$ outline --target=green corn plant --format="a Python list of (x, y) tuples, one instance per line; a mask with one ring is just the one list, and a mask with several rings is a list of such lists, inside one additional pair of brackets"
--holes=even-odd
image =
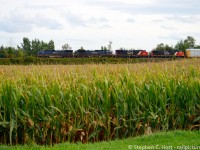
[(198, 129), (200, 124), (199, 120), (200, 108), (199, 102), (200, 94), (200, 74), (199, 59), (189, 59), (166, 62), (152, 62), (136, 64), (130, 64), (68, 65), (41, 65), (19, 66), (2, 66), (0, 77), (0, 143), (9, 144), (21, 144), (34, 143), (50, 145), (66, 141), (71, 142), (76, 142), (80, 141), (84, 143), (105, 140), (110, 140), (145, 134), (147, 129), (151, 129), (152, 132), (157, 132), (163, 130), (172, 130), (176, 129), (189, 130)]

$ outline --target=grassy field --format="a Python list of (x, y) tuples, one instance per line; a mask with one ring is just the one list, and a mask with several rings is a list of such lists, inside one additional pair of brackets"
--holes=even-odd
[(69, 143), (65, 143), (57, 144), (53, 146), (41, 146), (33, 144), (32, 145), (16, 146), (9, 146), (1, 145), (0, 148), (2, 150), (49, 150), (47, 149), (56, 150), (100, 150), (104, 149), (111, 150), (142, 150), (152, 149), (169, 150), (173, 150), (177, 149), (182, 150), (187, 150), (191, 149), (196, 150), (200, 149), (200, 132), (198, 131), (193, 132), (187, 131), (176, 131), (172, 132), (168, 132), (158, 133), (151, 135), (140, 136), (138, 137), (125, 139), (123, 140), (116, 140), (108, 142), (101, 142), (85, 144), (79, 143), (73, 144)]
[(188, 59), (175, 61), (154, 63), (153, 62), (136, 64), (78, 65), (40, 65), (18, 66), (0, 66), (0, 144), (31, 144), (33, 143), (50, 145), (55, 143), (68, 142), (80, 142), (85, 143), (111, 140), (131, 137), (156, 132), (172, 130), (190, 130), (199, 129), (200, 125), (200, 63), (200, 59)]

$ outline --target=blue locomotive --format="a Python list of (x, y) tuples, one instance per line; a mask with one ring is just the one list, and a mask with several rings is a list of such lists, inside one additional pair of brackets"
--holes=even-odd
[(75, 50), (74, 57), (112, 57), (113, 55), (112, 51), (108, 50), (77, 50), (76, 52)]
[(73, 57), (73, 50), (42, 50), (38, 52), (37, 55), (39, 57)]

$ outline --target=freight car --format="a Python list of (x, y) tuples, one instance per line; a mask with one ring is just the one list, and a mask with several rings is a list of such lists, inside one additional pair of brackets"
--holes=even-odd
[(38, 52), (37, 55), (39, 57), (73, 57), (73, 50), (42, 50)]
[(77, 50), (76, 52), (75, 50), (74, 57), (112, 57), (113, 56), (112, 51), (108, 50)]
[(190, 58), (193, 57), (200, 57), (200, 49), (186, 49), (186, 57)]
[(160, 58), (164, 58), (179, 57), (184, 57), (184, 52), (177, 50), (163, 50), (165, 51), (161, 50), (152, 50), (149, 55), (151, 57)]
[(145, 51), (147, 50), (115, 50), (115, 55), (116, 57), (125, 58), (146, 58), (144, 57), (148, 58), (149, 56), (148, 52)]

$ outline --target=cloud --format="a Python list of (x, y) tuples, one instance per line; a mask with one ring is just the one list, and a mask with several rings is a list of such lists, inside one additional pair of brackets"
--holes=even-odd
[(175, 42), (179, 41), (181, 38), (182, 37), (178, 36), (180, 34), (171, 34), (169, 35), (163, 36), (159, 36), (159, 39), (161, 39), (165, 41), (168, 40), (172, 41), (173, 40)]
[(161, 23), (165, 21), (164, 19), (155, 19), (151, 21), (154, 23)]
[(105, 8), (110, 11), (116, 11), (125, 13), (136, 14), (141, 14), (139, 15), (146, 14), (144, 15), (153, 14), (185, 14), (196, 15), (200, 14), (199, 7), (200, 7), (200, 3), (196, 0), (161, 0), (147, 0), (135, 1), (123, 0), (125, 1), (119, 0), (112, 0), (108, 1), (102, 0), (93, 0), (88, 2), (90, 3), (88, 4)]
[(186, 32), (180, 31), (182, 32), (174, 32), (168, 35), (159, 36), (159, 38), (165, 40), (174, 41), (176, 43), (182, 39), (186, 39), (188, 37), (186, 36), (191, 36), (195, 38), (196, 40), (200, 38), (200, 34), (195, 32)]
[(60, 8), (65, 8), (66, 6), (65, 5), (57, 4), (51, 4), (47, 3), (49, 4), (45, 4), (35, 3), (36, 4), (25, 3), (23, 7), (23, 8), (35, 10), (44, 10), (44, 8), (47, 9), (52, 9), (57, 10), (55, 9), (59, 8), (62, 9)]
[(75, 14), (70, 13), (72, 12), (68, 12), (63, 15), (66, 20), (68, 24), (72, 25), (74, 27), (81, 26), (82, 27), (86, 27), (87, 25), (86, 26), (86, 21), (81, 17), (83, 16), (79, 16)]
[(109, 25), (109, 20), (107, 18), (103, 17), (92, 17), (88, 19), (87, 18), (86, 24), (90, 27), (95, 27), (100, 29), (112, 27)]
[(172, 16), (166, 17), (167, 20), (177, 21), (175, 22), (179, 21), (177, 22), (188, 23), (196, 23), (200, 22), (200, 16), (199, 15), (195, 15), (191, 16), (193, 15), (189, 15), (179, 16), (176, 15)]
[(130, 18), (129, 18), (125, 21), (129, 23), (134, 23), (136, 21), (134, 19)]
[(9, 16), (3, 19), (1, 19), (0, 24), (0, 30), (3, 31), (10, 33), (28, 32), (32, 31), (34, 27), (42, 28), (53, 29), (51, 30), (57, 29), (61, 29), (62, 27), (62, 26), (59, 22), (54, 19), (49, 18), (44, 15), (40, 14), (31, 15), (22, 13), (22, 12), (17, 11), (16, 13), (12, 12), (9, 15)]
[(162, 25), (161, 28), (168, 30), (170, 30), (173, 31), (178, 29), (174, 27), (169, 25)]
[(147, 8), (147, 7), (149, 4), (147, 0), (146, 2), (142, 4), (138, 1), (139, 2), (133, 1), (126, 1), (128, 0), (122, 1), (116, 1), (118, 0), (113, 1), (109, 1), (101, 0), (102, 1), (97, 0), (95, 1), (89, 1), (89, 5), (91, 5), (105, 8), (109, 11), (116, 11), (126, 13), (136, 14), (137, 12), (137, 14), (143, 12), (143, 9)]
[(112, 26), (108, 24), (106, 24), (98, 26), (98, 30), (99, 29), (111, 28)]
[[(193, 33), (200, 33), (199, 23), (200, 21), (200, 4), (198, 0), (142, 0), (138, 1), (130, 0), (72, 0), (74, 1), (66, 0), (49, 0), (42, 1), (36, 0), (32, 1), (22, 0), (10, 0), (5, 2), (0, 7), (0, 33), (4, 36), (20, 36), (20, 38), (24, 36), (41, 38), (47, 40), (50, 38), (56, 41), (55, 43), (59, 42), (59, 39), (80, 38), (80, 41), (70, 40), (73, 44), (72, 47), (80, 48), (81, 45), (92, 48), (96, 48), (97, 45), (101, 45), (112, 39), (113, 43), (113, 47), (123, 46), (130, 47), (149, 47), (146, 49), (149, 49), (159, 41), (173, 43), (181, 38), (185, 38), (185, 35), (193, 35), (198, 42), (200, 39), (200, 34), (196, 35)], [(125, 40), (129, 38), (131, 40)], [(92, 44), (93, 41), (96, 44)]]
[(70, 25), (74, 27), (81, 27), (88, 28), (92, 27), (97, 28), (105, 28), (110, 27), (109, 22), (109, 20), (107, 18), (103, 17), (85, 17), (81, 15), (74, 14), (70, 12), (66, 12), (68, 13), (65, 13), (64, 17), (69, 25)]

